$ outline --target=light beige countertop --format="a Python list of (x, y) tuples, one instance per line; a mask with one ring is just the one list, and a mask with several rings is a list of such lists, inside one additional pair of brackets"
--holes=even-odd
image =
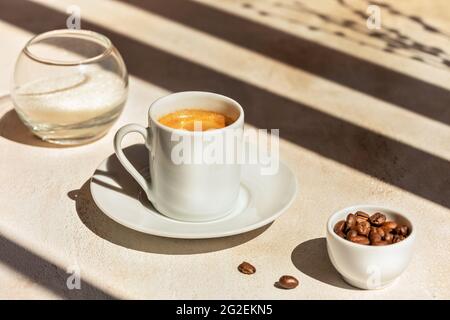
[[(0, 298), (155, 298), (322, 299), (337, 299), (450, 298), (450, 24), (449, 1), (382, 1), (382, 30), (371, 37), (360, 12), (366, 13), (367, 2), (360, 0), (336, 1), (277, 0), (163, 1), (91, 1), (87, 0), (29, 1), (1, 0), (0, 5), (0, 138)], [(114, 222), (97, 209), (89, 192), (88, 181), (98, 164), (113, 152), (112, 141), (114, 131), (127, 122), (146, 124), (146, 110), (152, 101), (171, 92), (191, 89), (215, 91), (235, 98), (244, 106), (249, 126), (280, 129), (282, 158), (296, 174), (300, 192), (291, 207), (269, 227), (236, 236), (207, 240), (166, 239), (133, 231)], [(65, 26), (66, 10), (71, 3), (81, 7), (82, 27), (107, 34), (122, 54), (130, 72), (129, 98), (122, 116), (106, 136), (92, 144), (66, 148), (52, 146), (33, 137), (18, 120), (8, 95), (15, 59), (25, 43), (33, 34)], [(328, 216), (340, 208), (361, 203), (378, 204), (399, 209), (416, 220), (418, 235), (416, 252), (410, 266), (393, 286), (377, 291), (361, 291), (346, 285), (331, 265), (326, 252), (325, 225)], [(287, 291), (275, 288), (274, 283), (282, 274), (291, 274), (300, 280), (299, 288)], [(83, 290), (66, 290), (66, 279), (74, 268), (80, 269)], [(250, 261), (259, 270), (252, 277), (241, 274), (235, 269), (243, 261)], [(126, 144), (141, 142), (139, 136), (130, 136)]]

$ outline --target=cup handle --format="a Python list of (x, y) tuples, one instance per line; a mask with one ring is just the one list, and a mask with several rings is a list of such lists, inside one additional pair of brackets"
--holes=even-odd
[(127, 158), (124, 153), (122, 149), (122, 141), (125, 136), (130, 133), (135, 132), (140, 134), (144, 137), (146, 146), (150, 151), (150, 143), (148, 139), (148, 133), (147, 129), (140, 125), (136, 124), (129, 124), (120, 128), (115, 135), (114, 140), (114, 148), (118, 159), (122, 165), (130, 174), (137, 182), (142, 188), (145, 192), (150, 201), (153, 201), (153, 196), (151, 188), (151, 184), (140, 174)]

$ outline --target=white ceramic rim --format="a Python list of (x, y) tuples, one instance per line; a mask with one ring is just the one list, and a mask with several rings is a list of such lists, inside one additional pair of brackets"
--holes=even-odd
[[(364, 204), (362, 205), (356, 205), (344, 208), (339, 210), (334, 213), (328, 218), (327, 225), (327, 231), (333, 238), (350, 247), (372, 250), (379, 250), (379, 251), (394, 247), (405, 246), (414, 240), (416, 233), (415, 229), (416, 229), (415, 225), (411, 219), (397, 210), (396, 209), (380, 206), (378, 205)], [(336, 216), (341, 215), (345, 212), (354, 213), (357, 211), (362, 211), (374, 208), (381, 213), (384, 211), (390, 211), (399, 216), (406, 221), (411, 225), (411, 229), (410, 233), (406, 239), (396, 243), (390, 244), (383, 246), (361, 245), (342, 238), (337, 235), (334, 231), (334, 226), (332, 222)]]
[[(151, 125), (155, 125), (162, 130), (180, 135), (211, 135), (218, 134), (225, 130), (236, 129), (244, 124), (244, 111), (242, 107), (238, 102), (233, 99), (218, 93), (203, 91), (182, 91), (180, 92), (176, 92), (159, 98), (153, 102), (149, 108), (148, 112), (149, 120), (151, 119)], [(192, 94), (208, 96), (218, 99), (222, 100), (234, 106), (239, 112), (239, 117), (231, 124), (223, 128), (205, 131), (191, 131), (180, 129), (175, 129), (162, 124), (155, 118), (152, 110), (155, 105), (168, 98), (172, 98), (175, 96), (191, 95)]]

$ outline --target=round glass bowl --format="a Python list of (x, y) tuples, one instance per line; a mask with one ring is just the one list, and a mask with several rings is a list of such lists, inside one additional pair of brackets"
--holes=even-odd
[(120, 54), (107, 37), (91, 31), (81, 30), (55, 30), (35, 36), (27, 43), (18, 58), (15, 67), (11, 96), (18, 114), (27, 127), (37, 136), (46, 141), (59, 144), (80, 144), (89, 142), (97, 139), (105, 134), (122, 112), (128, 94), (128, 76), (126, 67)]

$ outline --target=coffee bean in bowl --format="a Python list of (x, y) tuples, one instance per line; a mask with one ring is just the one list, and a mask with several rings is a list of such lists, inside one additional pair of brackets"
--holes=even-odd
[[(386, 220), (386, 215), (382, 213), (378, 212), (371, 215), (362, 211), (359, 211), (355, 213), (350, 213), (347, 215), (345, 220), (341, 220), (335, 223), (333, 231), (342, 238), (358, 244), (379, 246), (383, 245), (387, 245), (400, 242), (408, 237), (409, 230), (407, 225), (398, 223), (394, 221)], [(345, 229), (347, 232), (343, 233)]]
[(379, 289), (387, 286), (400, 276), (409, 264), (413, 254), (416, 232), (412, 222), (408, 216), (398, 211), (383, 207), (368, 205), (359, 205), (340, 210), (331, 215), (327, 224), (327, 251), (333, 265), (347, 283), (353, 286), (364, 289)]

